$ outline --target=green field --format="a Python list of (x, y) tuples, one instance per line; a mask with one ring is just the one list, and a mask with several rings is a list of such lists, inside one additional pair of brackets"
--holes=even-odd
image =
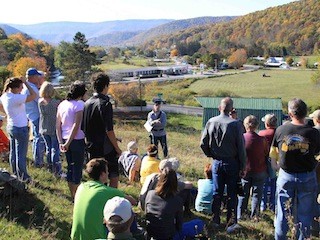
[[(305, 100), (308, 105), (319, 106), (320, 104), (319, 86), (314, 85), (310, 80), (313, 73), (313, 71), (307, 70), (282, 70), (261, 70), (253, 72), (226, 76), (217, 78), (203, 79), (197, 81), (190, 86), (191, 90), (199, 93), (204, 90), (209, 89), (214, 91), (219, 90), (229, 90), (241, 97), (250, 97), (273, 98), (280, 98), (286, 102), (295, 97)], [(263, 73), (271, 77), (262, 77)]]

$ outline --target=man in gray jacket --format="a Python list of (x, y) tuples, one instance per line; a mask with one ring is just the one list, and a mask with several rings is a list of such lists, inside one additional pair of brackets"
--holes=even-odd
[(161, 107), (161, 103), (165, 102), (160, 98), (154, 98), (153, 100), (154, 104), (153, 109), (150, 113), (149, 111), (148, 115), (147, 120), (152, 127), (152, 129), (150, 135), (151, 144), (158, 146), (159, 141), (161, 145), (163, 150), (164, 157), (165, 159), (168, 155), (168, 150), (166, 134), (165, 128), (167, 120), (166, 113), (160, 109)]
[(218, 228), (220, 224), (220, 213), (221, 201), (223, 196), (225, 185), (227, 185), (227, 224), (228, 222), (227, 230), (228, 234), (240, 227), (237, 223), (237, 183), (240, 179), (239, 176), (242, 176), (246, 165), (246, 156), (242, 129), (238, 121), (229, 117), (229, 113), (233, 108), (233, 100), (228, 97), (222, 99), (219, 107), (220, 115), (209, 119), (202, 134), (201, 143), (201, 147), (206, 156), (212, 158), (212, 171), (214, 186), (212, 209), (213, 215), (213, 227)]

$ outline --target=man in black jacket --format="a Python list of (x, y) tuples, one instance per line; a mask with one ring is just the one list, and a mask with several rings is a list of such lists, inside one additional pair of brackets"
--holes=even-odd
[(107, 95), (110, 79), (106, 74), (98, 73), (93, 75), (91, 80), (94, 91), (93, 96), (87, 100), (85, 104), (82, 124), (82, 128), (85, 134), (86, 145), (90, 160), (91, 159), (100, 157), (104, 157), (108, 162), (110, 186), (117, 188), (119, 177), (119, 172), (117, 158), (120, 156), (122, 152), (117, 143), (117, 139), (113, 130), (113, 111), (112, 106)]

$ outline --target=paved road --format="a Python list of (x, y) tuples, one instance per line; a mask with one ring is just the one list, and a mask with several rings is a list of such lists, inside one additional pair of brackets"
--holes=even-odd
[[(193, 107), (180, 105), (170, 104), (165, 104), (161, 106), (161, 109), (166, 112), (173, 113), (185, 114), (187, 115), (202, 116), (203, 114), (203, 108), (201, 107)], [(139, 107), (140, 106), (128, 107), (120, 107), (114, 108), (114, 110), (115, 112), (119, 111), (128, 112), (132, 112), (130, 111), (136, 112), (140, 111), (144, 112), (148, 112), (152, 110), (153, 104), (147, 104), (147, 106)]]

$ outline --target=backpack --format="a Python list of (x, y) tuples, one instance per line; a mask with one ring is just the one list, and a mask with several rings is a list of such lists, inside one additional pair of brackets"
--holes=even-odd
[(20, 180), (18, 178), (16, 175), (11, 174), (5, 169), (0, 168), (0, 194), (4, 196), (9, 196), (10, 194), (17, 193), (21, 193), (26, 191), (26, 184)]

